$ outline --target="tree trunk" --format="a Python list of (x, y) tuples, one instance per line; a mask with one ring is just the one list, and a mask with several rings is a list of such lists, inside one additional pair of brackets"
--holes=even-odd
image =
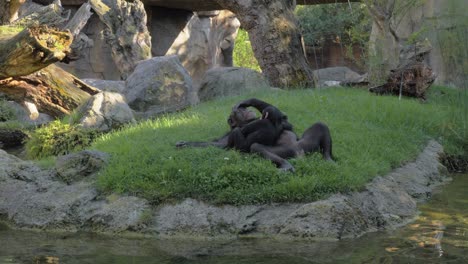
[(394, 20), (394, 11), (396, 3), (396, 0), (389, 0), (381, 1), (373, 0), (368, 2), (367, 6), (373, 20), (372, 30), (370, 35), (369, 44), (369, 54), (371, 57), (369, 68), (369, 79), (372, 84), (380, 84), (385, 81), (391, 69), (397, 68), (399, 62), (400, 42), (399, 38), (396, 33), (392, 20)]
[(112, 56), (121, 74), (122, 79), (126, 79), (133, 71), (136, 65), (139, 61), (151, 58), (151, 37), (147, 28), (147, 18), (143, 3), (139, 0), (126, 1), (124, 0), (90, 0), (89, 2), (100, 19), (108, 28), (106, 34), (106, 38), (110, 45), (112, 50)]
[(28, 75), (53, 63), (63, 60), (70, 51), (70, 45), (73, 41), (73, 37), (70, 33), (47, 28), (46, 26), (37, 26), (35, 27), (27, 28), (12, 38), (0, 42), (0, 79)]
[(30, 102), (35, 104), (39, 112), (45, 113), (55, 117), (60, 117), (68, 114), (91, 96), (99, 92), (99, 91), (83, 82), (74, 76), (54, 65), (50, 66), (32, 74), (25, 76), (4, 79), (0, 81), (0, 92), (4, 93), (10, 98), (18, 102)]
[(264, 74), (267, 78), (272, 86), (276, 86), (285, 88), (292, 87), (306, 86), (313, 87), (314, 83), (312, 71), (305, 57), (301, 42), (301, 36), (298, 25), (298, 22), (293, 12), (295, 7), (293, 1), (287, 0), (255, 1), (235, 0), (216, 0), (223, 8), (227, 9), (236, 14), (241, 23), (241, 26), (248, 31), (254, 53)]

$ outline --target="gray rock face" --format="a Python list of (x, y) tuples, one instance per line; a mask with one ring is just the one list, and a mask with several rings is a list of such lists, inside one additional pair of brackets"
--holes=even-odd
[(166, 56), (164, 57), (156, 57), (142, 61), (138, 64), (134, 72), (128, 77), (127, 82), (126, 89), (124, 93), (128, 103), (131, 108), (139, 113), (139, 115), (146, 118), (157, 115), (162, 113), (176, 111), (184, 108), (196, 101), (191, 78), (188, 73), (181, 64), (177, 56)]
[(65, 182), (69, 184), (73, 182), (76, 182), (98, 171), (106, 165), (109, 157), (106, 153), (95, 151), (82, 151), (80, 152), (71, 154), (57, 157), (55, 168), (57, 173), (57, 176)]
[[(101, 21), (97, 15), (93, 14), (88, 21), (82, 32), (88, 36), (90, 40), (88, 45), (80, 50), (79, 56), (78, 60), (70, 62), (69, 64), (61, 63), (57, 63), (60, 67), (76, 76), (80, 78), (87, 78), (111, 80), (120, 80), (120, 73), (111, 55), (111, 48), (108, 42), (106, 41), (104, 32), (106, 29), (106, 25)], [(80, 6), (64, 6), (66, 10), (71, 9), (73, 14)], [(61, 2), (66, 5), (64, 1)]]
[(445, 178), (439, 172), (441, 166), (437, 157), (442, 151), (442, 146), (435, 141), (431, 141), (415, 162), (410, 163), (384, 177), (378, 177), (368, 184), (364, 191), (351, 193), (346, 195), (340, 194), (334, 195), (328, 199), (310, 203), (298, 204), (240, 206), (241, 207), (227, 206), (217, 207), (190, 199), (176, 205), (168, 205), (163, 207), (155, 213), (153, 230), (162, 235), (222, 235), (228, 234), (235, 235), (243, 234), (256, 235), (274, 235), (305, 238), (328, 238), (337, 239), (351, 237), (357, 237), (367, 232), (379, 230), (391, 229), (405, 224), (412, 220), (417, 213), (416, 202), (418, 198), (427, 198), (432, 189), (443, 182)]
[(125, 81), (106, 80), (96, 79), (82, 79), (82, 81), (89, 85), (99, 89), (99, 90), (103, 91), (121, 93), (125, 90)]
[(236, 206), (216, 206), (190, 199), (174, 205), (166, 205), (156, 208), (150, 208), (146, 200), (134, 197), (112, 195), (105, 198), (99, 197), (91, 179), (93, 169), (98, 167), (93, 160), (102, 161), (101, 154), (87, 152), (59, 158), (56, 166), (58, 174), (77, 174), (89, 176), (73, 178), (67, 184), (56, 180), (59, 175), (53, 170), (42, 170), (32, 163), (23, 161), (0, 150), (0, 216), (19, 227), (98, 231), (108, 232), (133, 231), (157, 234), (162, 237), (169, 236), (236, 236), (246, 234), (250, 236), (270, 236), (306, 238), (323, 238), (336, 239), (357, 237), (367, 232), (396, 228), (413, 220), (417, 213), (417, 200), (428, 198), (434, 187), (443, 183), (446, 178), (439, 173), (444, 171), (438, 160), (443, 146), (432, 140), (415, 161), (404, 166), (383, 177), (377, 177), (365, 187), (363, 191), (346, 194), (336, 194), (327, 199), (309, 203), (279, 204)]
[(261, 74), (250, 69), (237, 67), (222, 67), (218, 68), (214, 68), (207, 71), (200, 85), (198, 96), (201, 102), (224, 96), (239, 95), (246, 92), (263, 89), (269, 89), (269, 86)]
[[(43, 125), (48, 123), (54, 120), (55, 119), (46, 114), (37, 112), (37, 107), (35, 110), (36, 110), (33, 114), (27, 107), (26, 107), (13, 101), (8, 101), (7, 103), (8, 105), (12, 110), (16, 119), (22, 122), (24, 122), (28, 123), (32, 125)], [(31, 105), (30, 103), (27, 105)], [(35, 107), (34, 105), (33, 108)]]
[(105, 132), (122, 127), (123, 125), (136, 122), (132, 111), (125, 101), (124, 97), (117, 93), (107, 92), (103, 92), (95, 95), (84, 105), (78, 111), (83, 115), (79, 122), (84, 128), (92, 128)]
[(330, 68), (325, 68), (313, 71), (314, 78), (318, 87), (333, 86), (338, 85), (344, 83), (359, 83), (365, 81), (366, 77), (359, 74), (346, 67), (328, 67)]
[[(56, 229), (74, 231), (82, 230), (116, 232), (131, 230), (135, 231), (142, 229), (142, 217), (149, 206), (145, 200), (134, 197), (121, 196), (113, 195), (107, 198), (101, 197), (95, 188), (92, 180), (75, 181), (68, 185), (58, 180), (54, 170), (43, 170), (31, 162), (23, 161), (0, 150), (0, 216), (7, 221), (17, 227), (49, 229)], [(71, 166), (78, 156), (73, 157), (63, 157), (62, 164), (69, 164), (63, 171), (70, 172), (74, 169), (91, 177), (92, 171)], [(94, 166), (88, 166), (89, 169)]]
[(149, 29), (152, 36), (152, 52), (153, 56), (157, 56), (178, 55), (180, 61), (187, 70), (192, 78), (194, 84), (198, 84), (206, 71), (212, 67), (221, 66), (232, 66), (232, 52), (234, 47), (234, 43), (240, 23), (237, 19), (234, 14), (226, 10), (218, 11), (198, 12), (194, 12), (184, 9), (171, 9), (154, 6), (147, 6), (149, 17), (150, 25)]

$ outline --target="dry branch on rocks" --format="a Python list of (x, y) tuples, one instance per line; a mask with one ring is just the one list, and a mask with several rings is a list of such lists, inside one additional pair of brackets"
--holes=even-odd
[(96, 88), (88, 85), (69, 73), (54, 65), (51, 65), (43, 69), (34, 73), (24, 76), (6, 78), (0, 81), (0, 92), (5, 94), (11, 99), (18, 102), (30, 102), (35, 104), (39, 112), (45, 113), (55, 117), (59, 117), (71, 113), (71, 111), (83, 103), (91, 96), (99, 92)]
[(34, 26), (25, 29), (14, 37), (0, 42), (0, 79), (11, 77), (17, 77), (27, 75), (37, 71), (53, 63), (63, 60), (70, 51), (70, 46), (73, 40), (72, 35), (67, 31), (61, 31), (43, 26)]

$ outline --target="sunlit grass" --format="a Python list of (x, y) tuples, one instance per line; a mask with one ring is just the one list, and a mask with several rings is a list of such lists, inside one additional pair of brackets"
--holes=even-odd
[[(455, 135), (447, 126), (447, 121), (456, 123), (461, 117), (456, 115), (457, 109), (451, 100), (460, 100), (458, 94), (443, 88), (432, 88), (427, 104), (413, 99), (400, 100), (396, 97), (371, 95), (365, 90), (342, 88), (324, 90), (275, 91), (226, 98), (202, 104), (182, 112), (168, 115), (127, 127), (119, 131), (102, 136), (92, 147), (112, 154), (109, 166), (101, 172), (98, 181), (99, 187), (106, 192), (127, 193), (144, 197), (155, 203), (182, 199), (189, 197), (217, 203), (247, 204), (256, 203), (306, 201), (316, 200), (332, 193), (358, 190), (373, 178), (414, 159), (430, 138), (436, 138), (452, 151), (463, 151), (462, 145), (466, 143), (466, 139), (457, 140)], [(207, 141), (222, 136), (228, 129), (226, 119), (234, 104), (249, 97), (256, 97), (276, 105), (287, 114), (299, 137), (305, 129), (317, 121), (325, 122), (331, 129), (334, 155), (337, 159), (336, 163), (324, 162), (318, 154), (291, 160), (296, 169), (296, 174), (280, 173), (272, 163), (256, 156), (214, 148), (193, 148), (175, 149), (176, 141)], [(467, 133), (465, 128), (456, 127), (453, 131), (459, 134)]]

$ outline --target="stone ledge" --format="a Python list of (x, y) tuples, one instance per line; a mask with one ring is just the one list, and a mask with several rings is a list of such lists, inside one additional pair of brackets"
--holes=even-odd
[(309, 203), (299, 203), (235, 206), (230, 205), (216, 206), (192, 199), (187, 199), (175, 205), (163, 205), (157, 208), (151, 208), (148, 202), (138, 197), (112, 195), (107, 197), (101, 197), (96, 190), (92, 176), (69, 185), (56, 180), (55, 170), (42, 170), (31, 162), (23, 161), (0, 150), (0, 218), (4, 219), (14, 227), (75, 231), (79, 230), (110, 233), (135, 232), (163, 238), (172, 237), (235, 237), (245, 235), (252, 237), (263, 237), (267, 236), (293, 238), (320, 239), (330, 239), (353, 238), (372, 231), (391, 229), (404, 225), (413, 220), (417, 213), (417, 201), (429, 198), (434, 187), (443, 183), (449, 178), (443, 175), (446, 171), (437, 158), (443, 151), (442, 145), (431, 140), (415, 161), (407, 164), (383, 177), (379, 176), (365, 186), (363, 191), (344, 194), (336, 194), (327, 199)]

